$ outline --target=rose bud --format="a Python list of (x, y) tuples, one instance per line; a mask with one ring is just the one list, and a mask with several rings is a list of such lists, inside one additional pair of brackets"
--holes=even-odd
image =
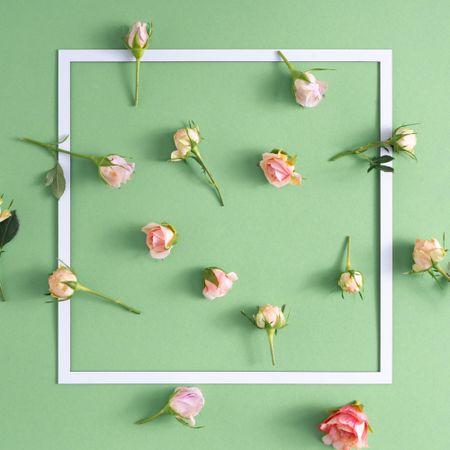
[(368, 431), (372, 431), (366, 415), (363, 411), (363, 406), (357, 401), (352, 404), (344, 406), (335, 411), (319, 425), (319, 430), (327, 434), (322, 439), (323, 443), (327, 445), (332, 445), (334, 449), (345, 450), (368, 448), (367, 441)]
[(322, 99), (327, 89), (327, 85), (325, 82), (317, 80), (315, 76), (310, 72), (314, 70), (328, 70), (324, 69), (316, 68), (309, 71), (303, 72), (296, 70), (281, 51), (277, 52), (289, 69), (292, 79), (292, 92), (297, 103), (302, 107), (311, 108), (317, 106)]
[(69, 300), (78, 291), (85, 292), (109, 302), (113, 303), (125, 309), (130, 312), (137, 314), (141, 313), (134, 308), (123, 303), (121, 300), (107, 296), (99, 292), (86, 287), (79, 283), (78, 279), (74, 272), (68, 266), (61, 266), (49, 276), (48, 280), (49, 290), (49, 294), (57, 300), (48, 301), (47, 303), (59, 302)]
[(192, 158), (197, 163), (198, 163), (213, 189), (215, 190), (221, 206), (224, 206), (224, 203), (222, 194), (218, 184), (206, 164), (200, 151), (199, 144), (203, 138), (200, 133), (199, 126), (192, 121), (191, 120), (186, 128), (179, 129), (175, 132), (173, 137), (176, 148), (176, 150), (171, 153), (171, 161), (173, 162), (185, 160)]
[(251, 317), (246, 314), (244, 310), (240, 313), (245, 316), (250, 322), (258, 328), (266, 330), (268, 337), (273, 367), (275, 364), (275, 356), (273, 343), (273, 339), (278, 330), (285, 327), (287, 324), (288, 319), (285, 318), (284, 313), (286, 305), (283, 305), (281, 308), (277, 306), (274, 306), (267, 304), (258, 308), (257, 313)]
[(227, 273), (219, 268), (211, 268), (205, 268), (203, 272), (204, 285), (203, 294), (207, 299), (212, 300), (221, 297), (225, 296), (232, 287), (234, 282), (239, 278), (234, 272)]
[(136, 59), (136, 73), (135, 96), (135, 106), (138, 106), (139, 94), (140, 68), (140, 62), (145, 50), (148, 46), (152, 35), (152, 24), (144, 22), (136, 22), (132, 27), (129, 33), (125, 38), (125, 44), (130, 50), (133, 54)]
[(179, 422), (192, 428), (202, 428), (194, 425), (196, 424), (195, 418), (201, 411), (205, 402), (201, 390), (195, 387), (177, 387), (172, 394), (166, 406), (157, 413), (147, 418), (142, 419), (136, 422), (136, 424), (142, 424), (150, 422), (165, 414), (169, 414), (174, 415)]
[(130, 163), (124, 158), (118, 155), (110, 155), (105, 158), (109, 161), (108, 165), (99, 165), (99, 174), (104, 181), (110, 186), (114, 188), (119, 188), (128, 181), (133, 174), (135, 169), (135, 163)]
[[(434, 238), (430, 240), (416, 240), (413, 252), (413, 259), (414, 263), (412, 267), (412, 271), (409, 273), (428, 272), (439, 285), (439, 281), (438, 277), (442, 277), (448, 281), (450, 281), (450, 274), (445, 271), (438, 263), (442, 261), (446, 255), (447, 249), (442, 247), (437, 239)], [(444, 236), (444, 247), (445, 245), (445, 234)]]
[(146, 242), (148, 249), (149, 247), (151, 257), (155, 259), (164, 259), (170, 254), (172, 247), (176, 244), (177, 238), (177, 234), (175, 228), (170, 224), (163, 222), (162, 224), (154, 223), (150, 223), (141, 229), (146, 235)]
[(0, 196), (0, 222), (2, 222), (10, 217), (11, 217), (11, 213), (10, 209), (11, 205), (8, 209), (1, 210), (1, 206), (3, 203), (3, 198), (4, 197)]
[(274, 149), (272, 152), (263, 154), (263, 158), (259, 164), (268, 182), (272, 185), (279, 188), (289, 184), (300, 185), (302, 181), (302, 178), (300, 174), (295, 172), (296, 157), (288, 155), (284, 150)]
[(178, 161), (187, 159), (190, 155), (191, 150), (192, 152), (192, 147), (199, 144), (201, 139), (199, 132), (196, 128), (183, 128), (176, 131), (173, 137), (176, 149), (176, 150), (171, 153), (171, 161)]
[(341, 288), (341, 295), (344, 299), (344, 292), (346, 293), (353, 294), (358, 293), (362, 299), (363, 297), (361, 291), (363, 287), (364, 282), (364, 278), (362, 274), (358, 271), (352, 269), (351, 264), (351, 239), (349, 235), (347, 238), (347, 253), (346, 268), (345, 272), (341, 273), (337, 281), (338, 286)]
[(395, 130), (393, 137), (391, 139), (394, 146), (394, 150), (399, 151), (404, 151), (413, 154), (415, 153), (415, 148), (417, 141), (416, 133), (413, 129), (405, 127), (400, 127)]

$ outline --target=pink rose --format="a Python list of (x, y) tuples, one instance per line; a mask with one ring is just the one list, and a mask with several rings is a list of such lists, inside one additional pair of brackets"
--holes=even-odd
[(132, 27), (129, 33), (126, 37), (127, 44), (130, 49), (137, 48), (135, 47), (142, 49), (146, 47), (149, 39), (149, 31), (148, 33), (149, 25), (145, 22), (141, 22), (137, 21)]
[(48, 280), (49, 287), (49, 291), (52, 296), (58, 299), (63, 299), (65, 300), (71, 298), (75, 291), (64, 282), (77, 282), (77, 278), (73, 272), (69, 268), (62, 266), (55, 271), (51, 274)]
[(343, 272), (340, 276), (338, 283), (339, 287), (346, 293), (358, 293), (363, 286), (363, 277), (361, 273), (356, 271), (350, 272)]
[(135, 164), (127, 162), (127, 160), (120, 156), (116, 155), (110, 155), (106, 157), (113, 165), (104, 166), (100, 165), (99, 168), (99, 173), (102, 179), (110, 186), (114, 188), (119, 188), (128, 181), (133, 174), (135, 169)]
[(414, 272), (428, 271), (432, 267), (434, 263), (440, 262), (445, 256), (445, 251), (437, 240), (433, 238), (434, 239), (428, 240), (416, 240), (413, 252), (413, 256), (414, 264), (412, 268)]
[(237, 274), (233, 272), (227, 273), (221, 269), (217, 268), (206, 268), (203, 275), (204, 279), (204, 285), (203, 294), (207, 299), (212, 300), (217, 298), (225, 296), (232, 287), (234, 282), (238, 279)]
[(176, 160), (174, 161), (185, 159), (188, 157), (192, 149), (193, 144), (198, 145), (201, 139), (199, 132), (197, 128), (183, 128), (176, 131), (173, 137), (176, 149), (176, 150), (171, 153), (171, 160)]
[(323, 96), (327, 89), (327, 86), (325, 82), (317, 80), (313, 74), (309, 72), (305, 72), (304, 75), (308, 78), (309, 82), (306, 81), (300, 78), (294, 79), (294, 90), (296, 101), (298, 104), (304, 107), (314, 107), (322, 100)]
[(280, 150), (274, 150), (270, 153), (264, 153), (263, 158), (260, 162), (260, 166), (264, 173), (268, 182), (274, 186), (279, 188), (291, 183), (297, 185), (301, 184), (302, 179), (300, 174), (295, 172), (295, 157), (292, 157)]
[(141, 229), (146, 235), (146, 243), (150, 251), (150, 255), (155, 259), (164, 259), (169, 255), (173, 246), (176, 242), (176, 230), (169, 224), (165, 223), (161, 224), (154, 223), (150, 223)]
[(345, 406), (335, 411), (324, 421), (319, 426), (319, 430), (327, 434), (322, 439), (323, 443), (327, 445), (331, 445), (338, 450), (346, 450), (367, 448), (367, 435), (370, 428), (366, 414), (363, 411), (362, 405), (357, 402), (353, 404)]
[(195, 426), (195, 418), (201, 411), (204, 405), (204, 398), (200, 389), (193, 387), (177, 387), (169, 400), (168, 405), (178, 419), (186, 422), (190, 426)]
[(262, 328), (266, 328), (267, 325), (270, 328), (276, 329), (284, 327), (286, 324), (286, 320), (281, 308), (277, 306), (273, 306), (269, 304), (266, 304), (258, 308), (260, 309), (254, 317), (257, 327)]

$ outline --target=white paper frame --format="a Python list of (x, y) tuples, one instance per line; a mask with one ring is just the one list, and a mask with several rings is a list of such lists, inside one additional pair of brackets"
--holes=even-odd
[[(145, 372), (139, 371), (123, 372), (71, 371), (71, 301), (58, 303), (58, 383), (63, 384), (388, 384), (392, 383), (392, 195), (392, 174), (380, 172), (380, 347), (379, 372), (333, 372), (227, 371), (172, 371), (168, 372), (158, 371)], [(282, 50), (291, 62), (374, 62), (379, 63), (380, 139), (387, 139), (392, 133), (392, 50)], [(71, 135), (71, 62), (133, 62), (134, 58), (128, 50), (59, 50), (58, 67), (58, 136)], [(275, 49), (201, 50), (146, 50), (141, 62), (279, 62), (280, 58)], [(59, 153), (59, 161), (64, 171), (67, 183), (66, 191), (59, 201), (58, 208), (58, 258), (70, 265), (71, 257), (70, 156)], [(60, 146), (70, 151), (70, 138)], [(381, 149), (381, 154), (387, 153)]]

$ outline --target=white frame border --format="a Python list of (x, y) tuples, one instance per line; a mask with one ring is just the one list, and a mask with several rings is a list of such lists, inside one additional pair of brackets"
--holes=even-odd
[[(115, 372), (71, 371), (71, 301), (58, 303), (58, 384), (65, 384), (392, 384), (392, 192), (392, 174), (380, 172), (380, 349), (379, 372), (297, 372), (259, 371), (241, 372), (235, 371), (203, 372)], [(385, 140), (392, 135), (392, 50), (282, 50), (291, 62), (379, 62), (380, 138)], [(70, 114), (71, 110), (70, 79), (71, 62), (131, 62), (135, 59), (128, 50), (58, 50), (58, 136), (70, 135)], [(280, 62), (276, 50), (268, 49), (195, 50), (146, 50), (142, 62)], [(66, 191), (59, 201), (58, 208), (58, 258), (70, 265), (71, 255), (70, 238), (71, 234), (70, 193), (70, 156), (59, 153), (59, 161), (64, 171), (67, 183)], [(60, 146), (70, 151), (70, 138)]]

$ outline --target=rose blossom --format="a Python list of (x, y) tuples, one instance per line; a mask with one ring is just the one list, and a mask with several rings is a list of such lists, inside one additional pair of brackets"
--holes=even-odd
[(77, 282), (77, 278), (73, 272), (68, 268), (64, 266), (60, 266), (58, 269), (51, 274), (48, 280), (49, 287), (49, 291), (52, 296), (58, 299), (69, 299), (73, 295), (75, 291), (64, 282)]
[(304, 72), (304, 75), (309, 81), (299, 78), (295, 79), (293, 83), (293, 88), (295, 96), (296, 102), (301, 106), (310, 108), (315, 106), (322, 100), (323, 96), (327, 89), (327, 86), (325, 82), (317, 80), (315, 76), (310, 72)]
[(416, 240), (413, 252), (413, 256), (414, 264), (412, 268), (414, 272), (428, 271), (432, 267), (434, 263), (440, 262), (445, 256), (445, 251), (437, 240), (433, 238), (434, 239), (428, 240)]
[(217, 268), (206, 268), (204, 271), (204, 285), (203, 294), (207, 299), (212, 300), (221, 297), (225, 296), (232, 287), (234, 282), (238, 279), (237, 274), (233, 272), (227, 273), (221, 269)]
[(416, 133), (413, 129), (404, 127), (399, 127), (401, 128), (396, 129), (394, 134), (394, 138), (396, 139), (395, 143), (400, 149), (411, 153), (415, 153), (415, 148), (417, 141)]
[(332, 445), (335, 449), (344, 450), (367, 448), (367, 435), (370, 428), (366, 414), (363, 411), (362, 405), (357, 402), (353, 404), (344, 406), (334, 412), (324, 421), (319, 426), (319, 430), (327, 434), (322, 439), (323, 443), (327, 445)]
[(270, 153), (264, 153), (263, 158), (260, 162), (260, 166), (269, 183), (274, 186), (279, 188), (291, 183), (297, 185), (301, 184), (302, 179), (300, 174), (295, 172), (295, 159), (284, 152), (280, 150), (274, 150)]
[(148, 26), (147, 22), (141, 22), (137, 21), (132, 27), (129, 33), (126, 37), (126, 41), (129, 48), (132, 49), (137, 47), (142, 49), (146, 47), (149, 39)]
[(176, 131), (173, 137), (176, 149), (176, 150), (171, 153), (171, 159), (174, 160), (186, 159), (189, 155), (192, 149), (192, 143), (199, 144), (201, 138), (197, 128), (183, 128)]
[(110, 186), (114, 188), (119, 188), (128, 181), (133, 174), (135, 169), (135, 163), (130, 163), (124, 158), (118, 155), (110, 155), (106, 158), (113, 164), (108, 166), (100, 165), (99, 168), (99, 173), (102, 179)]
[(169, 400), (169, 406), (177, 418), (179, 418), (187, 422), (191, 426), (195, 426), (195, 418), (201, 411), (204, 405), (204, 398), (200, 389), (193, 387), (177, 387)]
[(150, 251), (150, 255), (155, 259), (164, 259), (169, 255), (173, 246), (176, 242), (176, 230), (169, 224), (165, 223), (161, 224), (154, 223), (150, 223), (141, 229), (146, 235), (146, 243)]
[(255, 324), (260, 328), (266, 328), (266, 324), (270, 328), (276, 329), (284, 327), (286, 323), (286, 319), (281, 308), (277, 306), (273, 306), (269, 304), (266, 304), (260, 307), (256, 315), (254, 316), (255, 320)]
[(344, 292), (349, 293), (358, 293), (363, 286), (363, 277), (361, 273), (356, 271), (350, 272), (343, 272), (340, 277), (338, 281), (338, 285)]

